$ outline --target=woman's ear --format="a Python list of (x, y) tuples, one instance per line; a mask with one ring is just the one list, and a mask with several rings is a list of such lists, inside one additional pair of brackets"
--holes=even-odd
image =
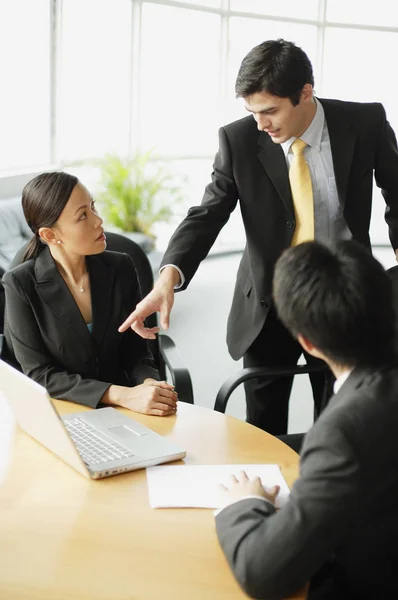
[(39, 237), (40, 237), (42, 241), (48, 245), (52, 245), (57, 244), (57, 236), (53, 229), (48, 227), (42, 227), (38, 229)]

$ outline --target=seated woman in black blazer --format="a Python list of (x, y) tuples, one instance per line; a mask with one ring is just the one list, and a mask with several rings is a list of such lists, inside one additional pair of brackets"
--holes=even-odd
[(147, 342), (130, 329), (121, 335), (117, 328), (140, 300), (139, 282), (131, 259), (127, 254), (105, 251), (106, 243), (102, 220), (96, 211), (94, 201), (84, 186), (72, 174), (58, 173), (42, 173), (28, 183), (23, 190), (22, 204), (25, 217), (34, 234), (22, 264), (3, 275), (6, 299), (5, 322), (5, 338), (9, 349), (27, 375), (45, 387), (51, 396), (94, 407), (100, 404), (123, 406), (134, 411), (156, 415), (167, 415), (175, 413), (177, 396), (170, 384), (160, 381)]

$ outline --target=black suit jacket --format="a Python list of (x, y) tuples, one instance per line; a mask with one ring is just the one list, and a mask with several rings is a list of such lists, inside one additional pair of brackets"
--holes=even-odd
[(378, 372), (354, 370), (305, 437), (300, 460), (300, 477), (294, 484), (288, 504), (276, 513), (271, 505), (261, 500), (244, 499), (226, 508), (215, 517), (218, 536), (229, 563), (242, 587), (251, 597), (272, 599), (288, 597), (312, 577), (309, 598), (333, 600), (371, 600), (398, 597), (397, 567), (398, 563), (398, 417), (398, 369), (397, 365)]
[[(280, 145), (274, 144), (268, 134), (258, 131), (253, 117), (249, 116), (221, 128), (219, 132), (219, 150), (215, 158), (212, 182), (207, 186), (201, 205), (191, 208), (171, 239), (161, 265), (172, 263), (180, 267), (186, 279), (184, 287), (188, 285), (200, 263), (209, 251), (221, 229), (226, 223), (239, 200), (247, 241), (238, 271), (233, 301), (228, 323), (227, 338), (230, 353), (235, 360), (242, 356), (257, 336), (263, 326), (270, 307), (272, 280), (275, 262), (285, 248), (290, 247), (295, 227), (294, 211), (285, 156)], [(321, 99), (329, 132), (337, 188), (345, 219), (354, 239), (370, 247), (369, 228), (371, 213), (373, 173), (387, 204), (386, 219), (393, 248), (398, 248), (398, 155), (395, 135), (387, 121), (384, 109), (381, 104), (364, 104)]]
[(59, 272), (49, 251), (46, 247), (35, 260), (29, 260), (3, 275), (6, 299), (5, 322), (5, 335), (7, 346), (27, 375), (45, 387), (51, 396), (68, 400), (93, 407), (97, 406), (107, 388), (112, 384), (131, 386), (139, 384), (147, 377), (159, 378), (152, 356), (148, 349), (146, 341), (130, 330), (121, 334), (116, 330), (140, 299), (139, 283), (131, 258), (126, 254), (107, 251), (101, 254), (86, 257), (91, 289), (93, 330), (91, 335), (74, 299)]

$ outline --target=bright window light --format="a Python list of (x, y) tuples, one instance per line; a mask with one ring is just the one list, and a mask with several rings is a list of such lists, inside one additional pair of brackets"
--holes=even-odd
[(32, 165), (46, 164), (50, 162), (50, 0), (0, 0), (0, 76), (1, 86), (0, 109), (0, 171), (19, 169)]
[(58, 132), (58, 148), (59, 158), (65, 162), (100, 156), (106, 152), (115, 152), (126, 153), (128, 149), (129, 122), (131, 7), (131, 0), (62, 0), (62, 28), (58, 104), (59, 111)]

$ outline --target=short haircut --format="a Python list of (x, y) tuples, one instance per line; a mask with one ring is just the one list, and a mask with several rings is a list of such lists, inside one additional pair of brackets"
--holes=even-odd
[(309, 242), (287, 249), (278, 260), (274, 271), (273, 292), (278, 316), (294, 337), (301, 335), (307, 339), (329, 359), (337, 365), (346, 366), (379, 366), (395, 361), (396, 320), (393, 297), (392, 281), (382, 266), (365, 247), (353, 241), (344, 241), (328, 247), (317, 242)]
[(264, 92), (280, 97), (289, 98), (294, 106), (299, 103), (302, 89), (308, 83), (314, 86), (314, 81), (312, 65), (308, 57), (303, 50), (292, 42), (279, 39), (266, 41), (255, 47), (246, 55), (241, 64), (235, 86), (236, 97), (247, 97), (255, 93)]

